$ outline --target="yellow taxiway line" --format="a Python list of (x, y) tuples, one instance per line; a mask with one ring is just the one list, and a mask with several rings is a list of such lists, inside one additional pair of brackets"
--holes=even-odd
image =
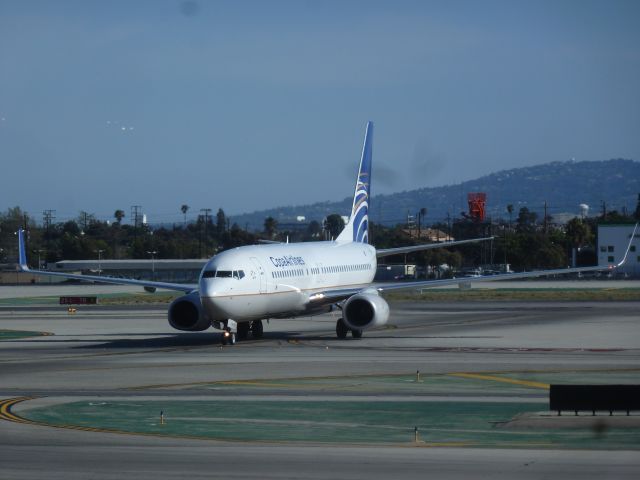
[(486, 380), (499, 382), (513, 384), (535, 388), (548, 390), (550, 388), (548, 384), (532, 381), (522, 380), (510, 378), (491, 375), (472, 373), (451, 373), (450, 376), (473, 379)]

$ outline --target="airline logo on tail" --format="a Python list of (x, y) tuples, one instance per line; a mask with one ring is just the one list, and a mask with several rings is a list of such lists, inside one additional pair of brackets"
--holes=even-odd
[(356, 185), (351, 217), (349, 223), (352, 229), (352, 242), (368, 243), (368, 211), (370, 194), (371, 176), (372, 150), (373, 123), (368, 121), (365, 137), (359, 171)]

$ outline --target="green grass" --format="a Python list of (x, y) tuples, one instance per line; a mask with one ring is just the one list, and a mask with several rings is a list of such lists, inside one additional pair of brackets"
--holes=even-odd
[(40, 332), (26, 331), (10, 330), (0, 329), (0, 341), (20, 339), (21, 338), (26, 338), (36, 336), (48, 335), (46, 333)]
[[(143, 292), (139, 293), (130, 293), (96, 294), (98, 305), (167, 305), (182, 294), (178, 292), (162, 292), (150, 293)], [(12, 298), (0, 299), (0, 306), (15, 306), (38, 305), (59, 305), (59, 300), (60, 296), (42, 296), (38, 297), (34, 297)], [(83, 305), (82, 308), (92, 307)]]
[[(383, 444), (402, 445), (413, 444), (414, 428), (418, 426), (421, 445), (464, 445), (472, 447), (517, 448), (640, 449), (640, 430), (629, 428), (592, 429), (584, 427), (550, 428), (504, 427), (505, 423), (519, 416), (547, 410), (547, 389), (526, 385), (501, 382), (500, 378), (549, 383), (596, 382), (604, 380), (619, 383), (634, 382), (638, 370), (612, 371), (484, 372), (494, 378), (463, 378), (445, 374), (422, 374), (419, 383), (414, 375), (377, 375), (318, 377), (217, 382), (193, 385), (185, 384), (182, 388), (194, 388), (194, 393), (200, 395), (212, 388), (243, 395), (242, 389), (274, 395), (275, 400), (252, 400), (214, 401), (190, 400), (186, 397), (180, 400), (120, 400), (96, 399), (25, 410), (21, 415), (36, 422), (66, 427), (77, 427), (145, 434), (192, 437), (231, 441), (288, 442), (346, 444)], [(277, 395), (287, 395), (297, 390), (345, 395), (362, 395), (362, 400), (301, 400), (278, 399)], [(475, 402), (467, 396), (517, 397), (536, 393), (539, 399), (517, 403), (505, 401)], [(431, 395), (448, 395), (459, 398), (451, 401), (418, 401)], [(383, 394), (392, 394), (409, 400), (379, 399)], [(165, 425), (160, 424), (160, 411), (165, 416)]]
[[(464, 445), (477, 447), (506, 448), (537, 448), (637, 449), (640, 444), (640, 431), (631, 429), (608, 430), (605, 435), (588, 429), (571, 429), (543, 431), (503, 429), (502, 424), (523, 413), (544, 410), (544, 406), (538, 403), (510, 403), (504, 402), (482, 403), (463, 402), (323, 401), (240, 401), (226, 402), (214, 401), (111, 401), (98, 399), (91, 402), (76, 402), (34, 409), (21, 414), (27, 418), (39, 422), (62, 426), (71, 425), (135, 433), (206, 438), (232, 441), (301, 442), (343, 444), (411, 444), (414, 439), (414, 427), (418, 427), (421, 441), (437, 445)], [(160, 424), (160, 411), (164, 412), (165, 424)]]

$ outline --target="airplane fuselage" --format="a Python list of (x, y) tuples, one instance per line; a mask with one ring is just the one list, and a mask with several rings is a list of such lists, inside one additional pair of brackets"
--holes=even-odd
[(314, 311), (309, 299), (317, 292), (369, 284), (375, 276), (377, 262), (375, 248), (366, 243), (354, 243), (340, 244), (332, 241), (324, 242), (275, 244), (240, 247), (217, 254), (204, 266), (199, 279), (199, 290), (201, 302), (211, 321), (223, 321), (231, 318), (237, 322), (268, 318), (287, 317), (319, 313)]

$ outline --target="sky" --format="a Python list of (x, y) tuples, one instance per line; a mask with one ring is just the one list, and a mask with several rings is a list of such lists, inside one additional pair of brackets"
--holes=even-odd
[(125, 211), (128, 220), (131, 205), (141, 205), (150, 222), (179, 222), (181, 204), (189, 205), (191, 218), (202, 208), (223, 209), (231, 215), (273, 207), (342, 199), (352, 194), (367, 120), (375, 122), (372, 185), (373, 195), (457, 183), (503, 169), (567, 160), (640, 159), (640, 2), (634, 0), (378, 1), (267, 1), (94, 0), (64, 1), (0, 0), (0, 211), (18, 205), (40, 221), (44, 210), (56, 210), (55, 222), (75, 218), (81, 209), (110, 220), (117, 208)]

